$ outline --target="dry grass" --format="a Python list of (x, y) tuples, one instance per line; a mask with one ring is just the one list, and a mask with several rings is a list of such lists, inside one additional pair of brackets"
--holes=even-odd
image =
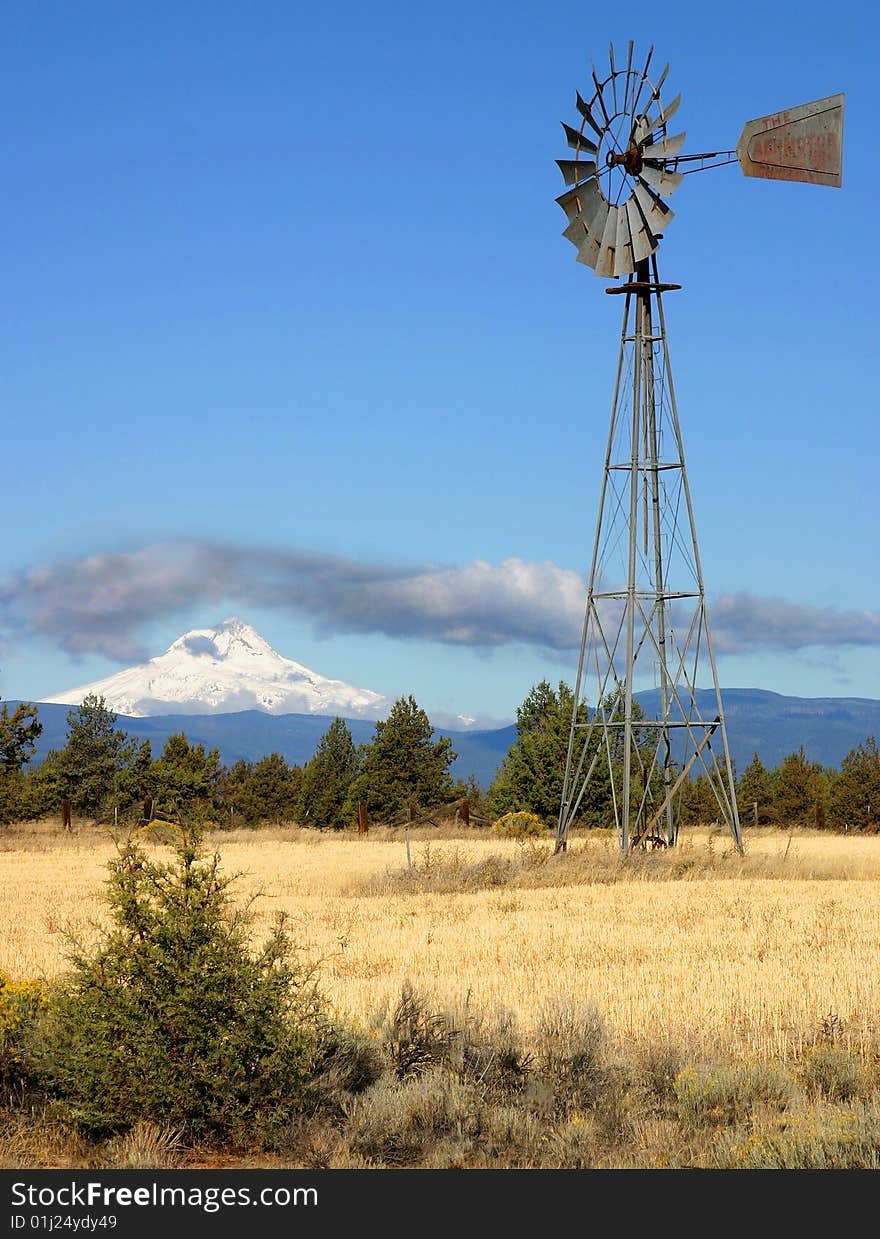
[[(875, 913), (880, 875), (880, 837), (760, 833), (748, 839), (746, 858), (736, 857), (720, 834), (692, 833), (678, 850), (620, 861), (610, 839), (596, 836), (574, 841), (567, 856), (553, 858), (543, 844), (530, 854), (515, 843), (473, 833), (450, 837), (429, 829), (413, 832), (414, 871), (408, 873), (402, 833), (332, 836), (288, 829), (215, 835), (228, 871), (245, 871), (238, 888), (244, 897), (260, 889), (255, 933), (262, 934), (276, 910), (288, 912), (295, 939), (308, 957), (320, 960), (324, 988), (337, 1010), (366, 1024), (377, 1008), (394, 1001), (406, 976), (445, 1005), (468, 998), (476, 1009), (510, 1008), (529, 1031), (541, 1006), (559, 998), (596, 1004), (612, 1045), (644, 1050), (649, 1042), (680, 1047), (688, 1058), (791, 1058), (829, 1036), (863, 1054), (877, 1051), (880, 1004), (880, 920)], [(0, 838), (0, 969), (17, 978), (57, 975), (64, 968), (63, 943), (56, 930), (67, 923), (82, 934), (100, 913), (100, 892), (113, 846), (106, 833), (90, 829), (68, 836), (48, 824), (6, 831)]]

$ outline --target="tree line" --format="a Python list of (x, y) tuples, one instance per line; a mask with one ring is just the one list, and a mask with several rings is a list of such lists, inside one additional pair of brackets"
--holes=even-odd
[(468, 795), (469, 785), (452, 779), (449, 768), (457, 756), (446, 736), (435, 740), (429, 718), (411, 696), (398, 699), (386, 720), (376, 723), (373, 741), (356, 747), (347, 723), (337, 716), (319, 742), (312, 758), (302, 768), (275, 752), (253, 762), (241, 759), (226, 767), (221, 763), (219, 750), (191, 742), (183, 730), (167, 739), (160, 755), (154, 759), (150, 740), (138, 741), (117, 726), (118, 717), (94, 694), (68, 713), (66, 745), (51, 752), (32, 770), (28, 764), (42, 729), (35, 706), (22, 704), (11, 714), (5, 705), (0, 712), (0, 824), (58, 814), (67, 802), (73, 814), (95, 820), (129, 821), (155, 817), (173, 821), (216, 820), (225, 825), (292, 821), (320, 828), (348, 826), (356, 816), (359, 800), (374, 820), (387, 820), (411, 805), (424, 810), (449, 804)]
[[(873, 735), (849, 751), (837, 769), (809, 761), (803, 747), (785, 757), (775, 768), (768, 769), (756, 753), (740, 775), (735, 772), (738, 807), (743, 824), (866, 830), (880, 830), (880, 751)], [(504, 759), (488, 794), (489, 810), (495, 815), (521, 809), (533, 812), (552, 825), (559, 813), (574, 696), (570, 687), (561, 681), (556, 691), (545, 681), (533, 688), (517, 712), (517, 739)], [(702, 774), (684, 780), (677, 807), (681, 825), (705, 824), (717, 820), (719, 810), (708, 778)], [(598, 763), (580, 811), (581, 825), (602, 826), (613, 820), (611, 802), (611, 772), (604, 756)], [(638, 722), (644, 716), (639, 705), (633, 702), (637, 742), (646, 745), (646, 767), (650, 767), (648, 729), (639, 737)], [(611, 748), (611, 763), (615, 766), (619, 758)]]
[[(28, 764), (41, 730), (36, 706), (20, 704), (11, 715), (5, 705), (0, 710), (0, 824), (57, 814), (66, 800), (75, 814), (97, 820), (137, 820), (146, 815), (173, 820), (214, 820), (227, 825), (293, 821), (316, 828), (343, 828), (355, 822), (360, 801), (372, 821), (389, 821), (408, 809), (444, 809), (466, 799), (475, 820), (494, 820), (509, 812), (528, 811), (552, 827), (559, 811), (573, 701), (572, 689), (562, 681), (556, 690), (545, 680), (531, 690), (517, 711), (517, 735), (488, 790), (453, 778), (450, 769), (456, 757), (448, 737), (435, 738), (431, 722), (412, 696), (400, 697), (385, 720), (376, 723), (373, 741), (356, 747), (345, 719), (334, 719), (305, 766), (290, 764), (278, 753), (224, 767), (218, 750), (189, 742), (184, 731), (169, 737), (157, 759), (149, 743), (127, 736), (102, 698), (90, 697), (68, 715), (65, 748), (51, 751), (35, 769)], [(809, 761), (802, 747), (769, 770), (756, 754), (735, 781), (743, 824), (866, 830), (880, 829), (880, 755), (875, 737), (869, 737), (845, 756), (838, 770)], [(611, 820), (611, 772), (619, 758), (612, 749), (610, 764), (603, 754), (580, 809), (580, 825), (607, 826)], [(685, 779), (677, 807), (681, 825), (713, 822), (717, 818), (717, 803), (706, 776)], [(648, 744), (647, 728), (639, 741)], [(642, 715), (636, 702), (636, 724)]]

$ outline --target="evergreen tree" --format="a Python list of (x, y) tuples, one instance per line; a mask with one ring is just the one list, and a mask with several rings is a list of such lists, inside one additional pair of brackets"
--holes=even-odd
[(218, 855), (205, 856), (197, 830), (182, 830), (174, 862), (161, 864), (129, 841), (111, 863), (106, 902), (112, 921), (94, 947), (72, 942), (71, 971), (52, 992), (33, 1049), (39, 1075), (66, 1119), (87, 1132), (103, 1135), (127, 1130), (139, 1120), (182, 1129), (193, 1142), (217, 1140), (252, 1145), (289, 1126), (303, 1104), (322, 1019), (321, 1004), (308, 971), (296, 958), (281, 920), (261, 949), (251, 950), (248, 913), (232, 903)]
[(63, 792), (64, 774), (63, 770), (62, 751), (53, 749), (48, 752), (39, 765), (28, 773), (29, 792), (35, 818), (60, 813)]
[(738, 803), (740, 815), (744, 825), (754, 824), (754, 806), (757, 802), (758, 824), (766, 824), (774, 820), (773, 799), (773, 779), (756, 752), (751, 761), (742, 773), (738, 788)]
[(5, 703), (0, 710), (0, 825), (32, 817), (32, 806), (27, 794), (28, 783), (21, 769), (29, 761), (42, 730), (42, 724), (38, 721), (36, 705), (20, 703), (11, 714)]
[(834, 779), (830, 791), (830, 816), (834, 825), (845, 829), (874, 830), (880, 829), (880, 752), (875, 737), (871, 736), (853, 749), (842, 760), (840, 772)]
[(686, 778), (681, 786), (679, 807), (680, 821), (681, 825), (708, 825), (719, 820), (721, 812), (711, 781), (705, 773), (701, 772), (694, 778)]
[(209, 815), (214, 808), (216, 786), (221, 776), (219, 749), (206, 750), (204, 743), (192, 745), (182, 731), (169, 737), (158, 760), (152, 764), (151, 778), (158, 816), (167, 815), (173, 819), (181, 815), (188, 817)]
[(274, 753), (262, 758), (254, 764), (250, 782), (254, 799), (259, 809), (259, 820), (281, 823), (295, 818), (302, 785), (302, 770), (298, 765), (289, 766), (280, 754)]
[(123, 755), (123, 764), (117, 770), (114, 782), (114, 800), (120, 811), (127, 814), (135, 809), (138, 817), (145, 799), (153, 794), (153, 765), (151, 745), (149, 739), (139, 743), (131, 739)]
[(302, 770), (297, 766), (288, 766), (283, 756), (275, 753), (262, 758), (254, 764), (240, 759), (224, 774), (221, 786), (223, 803), (234, 815), (241, 818), (249, 825), (256, 825), (263, 821), (279, 823), (293, 819), (296, 815), (302, 781)]
[(411, 695), (396, 701), (387, 719), (376, 723), (374, 742), (361, 748), (359, 772), (354, 781), (351, 794), (354, 800), (364, 800), (369, 814), (386, 820), (411, 803), (428, 809), (451, 800), (455, 788), (448, 769), (457, 756), (448, 737), (433, 741), (433, 728), (424, 710), (420, 708)]
[[(561, 681), (555, 691), (546, 680), (532, 688), (517, 711), (517, 738), (506, 755), (488, 792), (488, 802), (492, 816), (499, 817), (509, 812), (524, 811), (535, 813), (549, 825), (557, 822), (560, 810), (574, 701), (573, 689)], [(581, 772), (587, 771), (598, 748), (599, 753), (589, 784), (580, 803), (578, 819), (590, 825), (608, 825), (613, 819), (610, 769), (598, 730), (593, 736)], [(622, 729), (618, 729), (611, 747), (612, 768), (618, 776), (622, 760)], [(632, 780), (633, 797), (642, 797), (641, 772), (634, 768)], [(610, 719), (621, 716), (610, 697), (605, 704), (606, 716)], [(589, 716), (586, 704), (580, 703), (578, 721), (587, 723)], [(633, 701), (633, 717), (637, 725), (643, 716), (641, 706)], [(637, 745), (646, 744), (646, 734), (636, 725), (635, 736)], [(655, 778), (655, 796), (663, 787)], [(644, 764), (648, 770), (652, 762), (648, 756)]]
[(787, 756), (774, 771), (772, 778), (774, 815), (782, 827), (815, 825), (817, 820), (817, 806), (822, 803), (822, 790), (820, 778), (823, 774), (822, 767), (809, 762), (802, 746), (798, 751)]
[(253, 767), (252, 763), (242, 758), (234, 762), (232, 766), (224, 770), (219, 789), (224, 809), (223, 826), (231, 825), (235, 817), (242, 818), (249, 826), (257, 820), (252, 814), (249, 782)]
[(113, 791), (117, 773), (125, 764), (131, 752), (131, 742), (124, 732), (116, 728), (117, 715), (106, 707), (104, 698), (89, 694), (77, 709), (70, 711), (67, 716), (68, 731), (67, 742), (59, 757), (61, 794), (69, 799), (73, 809), (95, 818)]
[(303, 769), (298, 814), (301, 824), (321, 828), (342, 828), (352, 815), (351, 788), (359, 767), (359, 759), (350, 730), (344, 719), (336, 717), (317, 745), (314, 755)]
[(505, 756), (488, 791), (488, 801), (491, 814), (497, 819), (510, 812), (524, 811), (533, 813), (549, 824), (557, 820), (560, 810), (573, 704), (573, 692), (566, 683), (560, 682), (556, 692), (546, 680), (533, 687), (517, 710), (517, 738)]
[(20, 769), (28, 761), (33, 754), (37, 740), (42, 732), (42, 724), (38, 720), (38, 710), (35, 704), (19, 703), (11, 715), (5, 702), (0, 711), (0, 770)]

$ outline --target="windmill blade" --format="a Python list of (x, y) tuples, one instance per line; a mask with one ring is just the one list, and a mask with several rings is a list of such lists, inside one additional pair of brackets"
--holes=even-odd
[(656, 120), (651, 122), (653, 128), (656, 129), (666, 125), (671, 117), (676, 113), (680, 105), (682, 97), (680, 92), (672, 101), (661, 110)]
[(668, 224), (674, 217), (674, 213), (662, 200), (640, 177), (634, 191), (651, 232), (655, 235), (662, 233)]
[(577, 261), (589, 266), (595, 267), (609, 209), (608, 203), (601, 193), (595, 179), (578, 188), (577, 196), (580, 203), (580, 210), (570, 222), (562, 234), (578, 248)]
[[(597, 180), (593, 179), (579, 186), (576, 193), (577, 211), (570, 219), (569, 227), (562, 233), (572, 240), (577, 233), (573, 226), (578, 223), (589, 232), (601, 237), (607, 215), (608, 204), (601, 192)], [(573, 235), (569, 234), (569, 229), (573, 229)]]
[(668, 62), (662, 71), (660, 76), (654, 86), (651, 96), (651, 103), (656, 102), (660, 95), (663, 84), (668, 74), (670, 66)]
[(635, 118), (635, 122), (632, 129), (631, 137), (632, 141), (639, 145), (651, 135), (655, 127), (645, 113)]
[(629, 227), (628, 214), (625, 208), (618, 208), (616, 240), (613, 267), (613, 275), (617, 276), (630, 273), (634, 270), (633, 251), (633, 246)]
[[(600, 242), (604, 225), (595, 232), (585, 227), (584, 216), (580, 214), (564, 231), (562, 235), (574, 244), (578, 251), (576, 261), (595, 268), (600, 248)], [(607, 216), (608, 206), (606, 202), (603, 208)]]
[(672, 159), (680, 152), (687, 134), (683, 132), (647, 146), (641, 152), (644, 159)]
[(634, 266), (650, 256), (657, 247), (657, 243), (644, 216), (637, 198), (633, 196), (627, 202), (625, 208), (627, 213), (632, 246)]
[(646, 162), (642, 166), (641, 178), (649, 184), (660, 195), (668, 195), (678, 188), (684, 178), (682, 173), (668, 171), (664, 168), (655, 167)]
[(599, 201), (594, 212), (590, 218), (588, 231), (579, 248), (576, 260), (595, 269), (597, 263), (608, 215), (610, 209), (608, 203), (599, 194)]
[(629, 40), (628, 45), (624, 97), (623, 107), (622, 109), (623, 113), (628, 113), (629, 109), (628, 104), (628, 100), (630, 85), (630, 77), (634, 44), (633, 40)]
[(597, 275), (609, 277), (613, 276), (617, 233), (617, 219), (620, 209), (614, 206), (610, 206), (600, 245), (600, 249), (595, 268)]
[(577, 161), (565, 160), (555, 160), (562, 173), (566, 185), (572, 185), (585, 180), (597, 173), (597, 166), (595, 162), (584, 160)]
[(646, 81), (654, 49), (652, 44), (648, 52), (641, 78), (635, 91), (631, 106), (631, 111), (634, 116), (638, 108), (640, 97)]
[(601, 86), (595, 68), (595, 66), (591, 65), (591, 73), (596, 89), (595, 99), (598, 101), (604, 120), (606, 128), (611, 123), (611, 119), (608, 114), (605, 104)]
[(584, 119), (590, 126), (598, 137), (602, 138), (603, 130), (596, 122), (593, 118), (589, 105), (584, 101), (579, 92), (576, 92), (576, 105), (577, 109)]
[(580, 204), (578, 196), (580, 191), (578, 186), (567, 191), (555, 199), (565, 212), (570, 222), (574, 220), (580, 213)]
[(597, 151), (597, 146), (587, 137), (564, 122), (562, 122), (566, 137), (568, 146), (577, 151), (582, 151), (589, 154), (595, 154)]

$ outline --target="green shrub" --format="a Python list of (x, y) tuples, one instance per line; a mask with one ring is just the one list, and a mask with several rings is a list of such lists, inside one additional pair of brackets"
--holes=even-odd
[(805, 1059), (801, 1066), (801, 1077), (807, 1090), (833, 1101), (845, 1101), (858, 1096), (865, 1090), (865, 1075), (862, 1062), (859, 1056), (841, 1047), (833, 1046), (824, 1046), (817, 1049)]
[(519, 839), (530, 837), (543, 837), (548, 830), (543, 820), (534, 813), (523, 811), (508, 812), (494, 822), (491, 828), (491, 834), (498, 836)]
[(680, 1121), (694, 1125), (730, 1125), (745, 1118), (760, 1105), (783, 1109), (793, 1101), (796, 1094), (795, 1086), (789, 1075), (779, 1066), (761, 1063), (713, 1067), (687, 1067), (675, 1076), (675, 1090)]
[(291, 947), (281, 920), (256, 956), (248, 948), (246, 913), (232, 907), (227, 890), (231, 879), (219, 874), (219, 856), (203, 857), (198, 830), (181, 831), (172, 864), (153, 863), (132, 841), (124, 844), (110, 865), (107, 899), (114, 923), (92, 951), (73, 944), (71, 973), (48, 1002), (42, 1038), (37, 1043), (36, 1063), (61, 1115), (91, 1135), (124, 1132), (140, 1120), (177, 1129), (198, 1140), (215, 1137), (238, 1143), (259, 1144), (303, 1103), (319, 1019), (317, 1000), (309, 973), (291, 962)]

